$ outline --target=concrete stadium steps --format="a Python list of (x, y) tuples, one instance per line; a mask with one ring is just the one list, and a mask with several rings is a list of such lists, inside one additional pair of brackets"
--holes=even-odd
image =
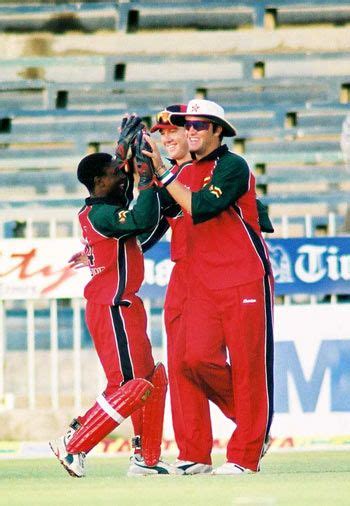
[(3, 116), (7, 109), (53, 109), (101, 109), (115, 108), (137, 110), (153, 109), (155, 112), (166, 104), (173, 103), (185, 103), (192, 98), (206, 98), (220, 103), (228, 110), (233, 106), (238, 104), (242, 107), (255, 105), (257, 109), (270, 106), (287, 105), (291, 108), (323, 103), (339, 103), (341, 99), (345, 104), (349, 102), (349, 87), (346, 82), (347, 76), (331, 78), (320, 83), (318, 79), (292, 79), (288, 80), (278, 79), (271, 83), (266, 80), (260, 82), (252, 81), (240, 81), (234, 82), (230, 79), (225, 81), (185, 80), (174, 82), (151, 82), (117, 83), (113, 85), (76, 83), (46, 83), (41, 81), (29, 82), (11, 82), (0, 85), (0, 104)]
[(59, 57), (84, 56), (114, 56), (118, 54), (121, 59), (125, 56), (136, 55), (146, 57), (156, 54), (161, 55), (166, 59), (175, 55), (214, 55), (219, 56), (248, 54), (255, 55), (267, 53), (278, 54), (292, 53), (345, 52), (350, 50), (350, 44), (348, 26), (329, 26), (309, 25), (304, 27), (282, 28), (275, 30), (264, 29), (260, 28), (236, 30), (197, 31), (191, 30), (170, 30), (165, 33), (161, 30), (155, 30), (136, 33), (132, 35), (105, 31), (92, 34), (83, 34), (73, 31), (66, 35), (55, 34), (51, 32), (27, 34), (23, 33), (8, 33), (0, 32), (0, 45), (2, 49), (1, 58), (11, 60), (15, 58), (35, 56)]
[[(42, 79), (48, 82), (112, 83), (153, 81), (162, 82), (190, 81), (199, 79), (210, 82), (222, 81), (226, 79), (241, 80), (253, 80), (261, 84), (263, 79), (305, 77), (345, 77), (349, 75), (350, 56), (348, 52), (336, 52), (304, 54), (290, 52), (286, 54), (261, 53), (257, 55), (241, 54), (220, 55), (211, 53), (201, 54), (177, 54), (164, 58), (164, 54), (157, 54), (157, 47), (150, 55), (137, 55), (99, 56), (95, 55), (85, 56), (42, 56), (22, 57), (0, 60), (1, 77), (3, 83), (28, 79)], [(215, 69), (215, 74), (210, 73), (210, 69)]]
[[(100, 107), (138, 108), (145, 107), (159, 109), (163, 104), (176, 101), (186, 102), (195, 96), (214, 100), (226, 107), (233, 105), (262, 107), (283, 104), (300, 107), (316, 103), (350, 103), (350, 85), (349, 81), (350, 55), (346, 53), (288, 54), (270, 55), (272, 54), (218, 56), (212, 55), (202, 56), (186, 55), (167, 58), (157, 55), (142, 57), (134, 55), (123, 58), (106, 56), (72, 57), (37, 57), (0, 60), (0, 68), (2, 79), (0, 86), (0, 103), (5, 112), (21, 100), (27, 108), (54, 109), (66, 109)], [(210, 68), (215, 68), (215, 76), (210, 74)]]
[(89, 32), (98, 30), (102, 28), (112, 30), (116, 29), (116, 22), (119, 18), (116, 2), (108, 1), (110, 2), (96, 2), (88, 4), (68, 2), (64, 4), (59, 3), (55, 4), (44, 3), (40, 5), (34, 3), (27, 5), (12, 5), (6, 4), (0, 6), (0, 30), (12, 32), (35, 31), (51, 31), (61, 33), (70, 30), (77, 30)]
[[(153, 120), (155, 112), (159, 110), (148, 104), (144, 104), (142, 109), (134, 109), (123, 107), (115, 107), (113, 103), (110, 108), (94, 107), (83, 109), (64, 109), (40, 110), (9, 108), (2, 111), (0, 117), (0, 140), (4, 143), (15, 143), (35, 141), (36, 135), (38, 142), (55, 142), (70, 141), (81, 138), (86, 142), (100, 135), (102, 139), (106, 136), (108, 140), (113, 141), (119, 133), (117, 129), (124, 115), (128, 112), (133, 111), (139, 113), (146, 123), (150, 125)], [(296, 107), (289, 107), (289, 104), (280, 104), (276, 106), (230, 106), (226, 108), (226, 117), (236, 126), (239, 139), (249, 139), (259, 137), (300, 138), (321, 135), (336, 136), (340, 134), (343, 121), (349, 108), (346, 104), (330, 104), (322, 106)]]
[[(349, 199), (349, 185), (347, 174), (343, 172), (339, 141), (341, 126), (350, 104), (349, 57), (350, 41), (347, 27), (324, 27), (310, 25), (304, 28), (280, 28), (276, 30), (257, 28), (197, 32), (193, 30), (146, 31), (133, 34), (105, 32), (83, 35), (72, 32), (68, 35), (41, 34), (0, 36), (0, 42), (5, 42), (0, 68), (2, 79), (0, 86), (0, 179), (3, 209), (53, 209), (55, 205), (62, 209), (68, 205), (81, 206), (81, 197), (73, 182), (76, 165), (84, 154), (95, 149), (113, 152), (118, 125), (125, 111), (140, 113), (149, 121), (164, 104), (185, 102), (194, 96), (215, 100), (224, 106), (228, 119), (239, 129), (234, 148), (246, 157), (256, 174), (259, 191), (276, 219), (286, 212), (298, 221), (306, 211), (318, 216), (321, 222), (329, 209), (339, 208), (339, 220), (345, 215), (344, 207)], [(265, 13), (277, 25), (288, 6), (285, 2), (273, 5), (273, 0)], [(10, 178), (18, 173), (23, 175), (23, 182)], [(137, 10), (141, 3), (136, 1), (131, 6)], [(20, 187), (19, 195), (12, 189)], [(302, 2), (292, 2), (299, 8)]]
[[(295, 201), (295, 194), (300, 194), (301, 198), (305, 200), (309, 199), (309, 193), (319, 194), (326, 191), (334, 192), (334, 190), (338, 191), (341, 199), (343, 191), (346, 195), (350, 190), (350, 173), (346, 171), (342, 165), (316, 166), (305, 165), (295, 166), (290, 165), (269, 167), (261, 174), (257, 168), (253, 169), (256, 177), (257, 191), (271, 202), (275, 200), (281, 194), (291, 201)], [(86, 190), (81, 186), (77, 179), (74, 166), (71, 171), (57, 170), (34, 170), (0, 171), (0, 198), (4, 201), (22, 201), (25, 194), (26, 199), (45, 197), (58, 198), (85, 198)]]
[(56, 145), (53, 149), (44, 148), (28, 149), (15, 149), (1, 150), (0, 163), (0, 170), (37, 170), (42, 169), (46, 170), (57, 169), (63, 169), (74, 170), (77, 166), (80, 160), (84, 154), (78, 153), (75, 149), (63, 147), (59, 150)]
[(101, 139), (108, 132), (109, 140), (113, 141), (118, 135), (118, 128), (127, 110), (114, 109), (98, 110), (72, 111), (60, 110), (42, 111), (20, 110), (8, 111), (6, 116), (9, 121), (9, 125), (0, 132), (0, 137), (3, 142), (10, 142), (10, 138), (5, 136), (11, 134), (14, 143), (17, 135), (17, 143), (23, 142), (23, 138), (27, 136), (30, 140), (34, 140), (36, 134), (42, 136), (40, 141), (54, 142), (57, 135), (58, 140), (69, 142), (73, 139), (81, 135), (91, 136), (97, 141), (100, 135)]
[(174, 0), (160, 3), (154, 0), (125, 0), (121, 2), (110, 1), (105, 2), (48, 4), (34, 5), (5, 5), (0, 8), (0, 29), (4, 30), (29, 31), (50, 30), (54, 32), (63, 32), (68, 30), (95, 31), (99, 29), (117, 29), (128, 32), (135, 32), (140, 29), (207, 28), (211, 29), (224, 28), (233, 29), (239, 27), (253, 26), (273, 28), (280, 25), (289, 24), (330, 23), (345, 23), (350, 21), (349, 5), (343, 0), (289, 0), (285, 2), (278, 0), (248, 0), (235, 2), (211, 0), (194, 0), (189, 3), (182, 0)]
[(81, 184), (77, 180), (75, 168), (71, 171), (53, 170), (45, 170), (6, 172), (0, 172), (0, 197), (3, 201), (23, 199), (23, 195), (26, 195), (26, 198), (34, 198), (38, 195), (48, 195), (52, 197), (70, 198), (74, 195), (75, 197), (83, 199), (86, 195), (86, 191)]
[[(348, 202), (350, 195), (350, 174), (344, 170), (342, 165), (335, 165), (326, 167), (305, 165), (296, 167), (291, 165), (267, 170), (264, 174), (260, 174), (257, 169), (252, 169), (256, 176), (257, 188), (258, 193), (267, 205), (313, 204), (319, 201), (332, 206)], [(0, 172), (0, 183), (1, 189), (0, 194), (2, 205), (19, 207), (28, 202), (42, 206), (52, 205), (49, 201), (58, 202), (62, 205), (69, 200), (79, 207), (79, 200), (82, 201), (86, 195), (84, 188), (76, 181), (75, 166), (71, 171), (63, 170), (31, 170), (12, 172)]]
[[(246, 158), (252, 167), (258, 164), (275, 163), (300, 163), (309, 164), (330, 163), (342, 163), (343, 159), (338, 141), (325, 141), (309, 140), (305, 141), (271, 140), (262, 139), (258, 142), (245, 140), (243, 146), (238, 145), (238, 149), (233, 149)], [(6, 147), (0, 150), (0, 170), (46, 169), (66, 169), (71, 170), (75, 168), (80, 160), (88, 151), (90, 144), (93, 151), (97, 147), (101, 151), (113, 152), (115, 143), (114, 139), (103, 141), (100, 136), (98, 141), (83, 145), (79, 142), (70, 145), (57, 143), (45, 146), (40, 144), (35, 146), (24, 145)]]
[(234, 104), (228, 105), (225, 109), (225, 116), (238, 128), (238, 135), (240, 138), (242, 129), (246, 137), (254, 137), (254, 132), (260, 130), (265, 130), (267, 137), (269, 129), (273, 134), (274, 129), (279, 129), (284, 132), (285, 136), (289, 135), (299, 137), (315, 134), (323, 133), (340, 133), (343, 121), (349, 110), (349, 104), (340, 104), (336, 102), (314, 102), (300, 105), (296, 103), (292, 104), (277, 103), (279, 104), (249, 105)]

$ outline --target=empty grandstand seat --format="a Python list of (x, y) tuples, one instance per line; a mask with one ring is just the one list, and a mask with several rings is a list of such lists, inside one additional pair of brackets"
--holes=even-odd
[(227, 28), (233, 29), (242, 26), (253, 25), (255, 17), (255, 10), (254, 6), (245, 4), (245, 2), (236, 2), (234, 6), (231, 2), (204, 1), (198, 0), (188, 2), (173, 0), (169, 2), (144, 1), (128, 2), (120, 3), (119, 28), (128, 31), (136, 31), (137, 29), (172, 28), (226, 29)]
[(287, 25), (327, 23), (340, 24), (348, 23), (350, 20), (350, 6), (348, 2), (344, 1), (332, 1), (326, 0), (302, 1), (288, 0), (285, 2), (275, 2), (273, 7), (268, 8), (269, 13), (273, 16), (273, 26)]
[(180, 0), (173, 0), (160, 3), (154, 0), (127, 0), (119, 4), (119, 28), (128, 31), (135, 31), (139, 29), (184, 27), (201, 28), (234, 28), (249, 25), (274, 27), (278, 24), (304, 24), (324, 22), (337, 23), (347, 22), (350, 18), (349, 7), (344, 0), (337, 1), (333, 0), (290, 0), (286, 2), (279, 0), (252, 0), (238, 1), (233, 4), (229, 0), (219, 2), (215, 0), (199, 0), (186, 3)]
[(182, 0), (167, 0), (160, 3), (156, 0), (88, 1), (67, 2), (37, 2), (30, 5), (20, 5), (9, 1), (0, 6), (0, 31), (50, 31), (54, 33), (60, 33), (70, 30), (78, 30), (88, 32), (104, 29), (113, 30), (117, 27), (121, 30), (133, 32), (139, 29), (169, 28), (232, 29), (244, 26), (266, 26), (270, 28), (280, 25), (320, 23), (329, 23), (342, 24), (350, 21), (350, 6), (346, 0), (289, 0), (285, 3), (281, 0), (244, 0), (233, 3), (228, 0), (194, 0), (189, 3)]
[(8, 3), (0, 6), (0, 31), (5, 32), (29, 32), (48, 31), (54, 33), (62, 33), (71, 30), (78, 30), (87, 32), (91, 32), (103, 29), (109, 29), (114, 30), (118, 19), (118, 14), (117, 3), (112, 1), (106, 2), (96, 2), (92, 3), (76, 2), (67, 2), (65, 3), (48, 3), (23, 5), (23, 3), (18, 5), (9, 5)]

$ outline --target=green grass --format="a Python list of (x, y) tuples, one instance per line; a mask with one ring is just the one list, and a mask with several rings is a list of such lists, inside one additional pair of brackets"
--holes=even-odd
[[(88, 459), (88, 476), (83, 479), (72, 479), (54, 459), (18, 460), (0, 460), (0, 501), (1, 505), (90, 506), (141, 506), (145, 505), (160, 506), (234, 506), (238, 505), (261, 506), (291, 505), (314, 506), (327, 506), (350, 505), (350, 451), (340, 451), (338, 452), (304, 452), (270, 453), (264, 458), (261, 472), (253, 475), (233, 476), (212, 476), (174, 477), (168, 476), (128, 478), (124, 475), (129, 462), (126, 457), (101, 459), (95, 458)], [(224, 456), (216, 456), (214, 464), (221, 464)]]

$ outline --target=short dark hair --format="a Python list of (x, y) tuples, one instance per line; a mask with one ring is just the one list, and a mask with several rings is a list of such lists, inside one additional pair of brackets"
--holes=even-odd
[(94, 191), (95, 182), (94, 178), (105, 175), (105, 169), (110, 166), (113, 159), (111, 155), (107, 153), (99, 152), (100, 153), (95, 153), (85, 156), (80, 162), (77, 169), (77, 177), (80, 182), (86, 186), (90, 193)]
[[(212, 121), (213, 127), (213, 132), (216, 132), (217, 129), (220, 125), (219, 124)], [(224, 135), (222, 131), (219, 136), (220, 143), (221, 141), (222, 143)]]

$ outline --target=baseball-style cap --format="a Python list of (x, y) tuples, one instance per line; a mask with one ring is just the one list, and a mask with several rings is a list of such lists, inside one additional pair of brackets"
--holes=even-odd
[(200, 99), (193, 99), (188, 104), (185, 112), (171, 112), (169, 118), (170, 123), (177, 126), (184, 126), (186, 120), (184, 116), (198, 116), (208, 118), (214, 123), (223, 127), (223, 136), (232, 137), (236, 135), (236, 130), (225, 118), (224, 108), (212, 101)]
[(187, 106), (184, 104), (175, 104), (167, 107), (155, 115), (156, 122), (150, 130), (152, 133), (158, 130), (166, 128), (172, 128), (175, 126), (169, 122), (169, 117), (172, 112), (177, 113), (187, 112), (186, 111)]

